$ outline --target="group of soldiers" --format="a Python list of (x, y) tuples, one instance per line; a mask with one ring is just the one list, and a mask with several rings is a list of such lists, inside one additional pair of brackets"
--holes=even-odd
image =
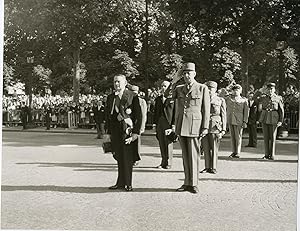
[(155, 122), (157, 126), (157, 137), (159, 142), (162, 160), (158, 168), (171, 168), (173, 145), (172, 139), (168, 139), (169, 130), (173, 130), (178, 135), (183, 155), (183, 160), (185, 175), (185, 184), (177, 191), (190, 191), (194, 193), (198, 191), (196, 187), (197, 183), (199, 168), (199, 162), (200, 146), (204, 154), (205, 168), (199, 172), (217, 174), (217, 163), (220, 141), (228, 129), (230, 134), (232, 151), (228, 158), (239, 158), (241, 153), (243, 129), (248, 127), (249, 137), (249, 142), (246, 147), (257, 147), (257, 124), (261, 123), (264, 136), (265, 155), (261, 159), (275, 160), (275, 144), (277, 133), (277, 128), (281, 126), (284, 116), (284, 111), (282, 98), (275, 94), (275, 83), (267, 83), (267, 93), (254, 99), (254, 92), (248, 92), (248, 98), (241, 96), (242, 90), (241, 85), (237, 84), (232, 86), (230, 95), (223, 98), (217, 95), (217, 90), (218, 84), (213, 81), (209, 81), (204, 84), (197, 83), (194, 78), (196, 75), (195, 64), (191, 63), (187, 63), (183, 65), (181, 74), (184, 78), (185, 84), (177, 86), (173, 86), (172, 94), (166, 95), (166, 86), (169, 87), (172, 83), (165, 81), (162, 84), (162, 95), (156, 99), (155, 114)]
[[(267, 83), (267, 92), (257, 100), (253, 100), (253, 91), (248, 94), (248, 99), (242, 96), (242, 88), (238, 83), (231, 88), (231, 94), (224, 98), (217, 95), (217, 82), (209, 81), (204, 84), (199, 83), (195, 80), (196, 72), (195, 63), (185, 63), (173, 78), (172, 82), (163, 81), (161, 85), (161, 95), (155, 99), (154, 122), (156, 126), (156, 136), (159, 142), (162, 160), (158, 168), (168, 169), (172, 167), (173, 144), (178, 138), (181, 146), (185, 179), (183, 185), (177, 189), (178, 192), (187, 191), (194, 193), (198, 192), (198, 186), (199, 173), (217, 173), (217, 167), (218, 151), (221, 139), (229, 128), (232, 145), (232, 152), (228, 158), (240, 158), (243, 129), (248, 126), (251, 137), (248, 146), (256, 147), (257, 143), (256, 131), (257, 123), (261, 122), (264, 135), (265, 151), (264, 159), (275, 159), (275, 144), (277, 129), (282, 124), (284, 113), (282, 98), (275, 94), (275, 83)], [(124, 75), (117, 75), (114, 79), (115, 92), (108, 97), (106, 108), (110, 115), (107, 119), (108, 137), (112, 144), (112, 151), (118, 163), (118, 176), (116, 184), (109, 189), (124, 189), (132, 192), (132, 171), (133, 163), (141, 158), (137, 155), (141, 131), (142, 115), (141, 107), (137, 95), (126, 89), (126, 79)], [(205, 167), (201, 172), (199, 163), (201, 150), (203, 150), (205, 159)], [(178, 81), (183, 78), (185, 83), (178, 86)]]

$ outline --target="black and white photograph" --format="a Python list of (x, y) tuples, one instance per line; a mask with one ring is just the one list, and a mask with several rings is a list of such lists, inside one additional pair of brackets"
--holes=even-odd
[(1, 156), (1, 230), (96, 230), (119, 231), (293, 231), (300, 227), (298, 219), (299, 189), (298, 183), (300, 83), (300, 0), (2, 0), (1, 5), (1, 43), (2, 85), (0, 98), (2, 103)]

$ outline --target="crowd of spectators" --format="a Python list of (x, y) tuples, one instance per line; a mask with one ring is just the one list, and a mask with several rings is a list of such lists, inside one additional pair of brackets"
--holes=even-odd
[[(85, 95), (81, 94), (79, 97), (79, 103), (74, 103), (72, 96), (49, 95), (41, 96), (32, 95), (31, 109), (31, 121), (38, 125), (45, 126), (45, 116), (50, 109), (50, 114), (52, 127), (69, 127), (70, 123), (68, 120), (68, 113), (73, 113), (75, 120), (73, 125), (76, 127), (81, 126), (87, 126), (95, 129), (94, 113), (92, 109), (96, 106), (98, 101), (102, 101), (104, 106), (107, 98), (107, 94), (91, 95)], [(23, 103), (29, 107), (29, 97), (26, 95), (16, 95), (6, 96), (4, 95), (2, 100), (3, 124), (6, 126), (15, 126), (22, 122), (21, 113)], [(148, 89), (147, 94), (140, 92), (139, 96), (143, 98), (147, 98), (148, 118), (147, 123), (151, 124), (153, 123), (152, 118), (155, 98), (159, 95), (159, 91), (153, 87), (152, 89)]]
[[(50, 118), (52, 127), (69, 127), (70, 125), (68, 118), (68, 113), (74, 114), (74, 122), (73, 126), (77, 127), (84, 126), (95, 128), (94, 114), (92, 108), (97, 105), (97, 102), (101, 100), (105, 106), (107, 95), (103, 93), (98, 95), (85, 95), (81, 94), (79, 97), (79, 103), (74, 103), (72, 96), (49, 95), (41, 96), (33, 95), (32, 100), (31, 120), (38, 125), (44, 126), (45, 122), (45, 116), (50, 107)], [(26, 95), (15, 95), (5, 96), (4, 94), (2, 103), (3, 117), (3, 123), (7, 126), (14, 126), (21, 122), (21, 110), (22, 102), (29, 106), (29, 97)], [(289, 121), (291, 116), (295, 117), (294, 113), (298, 117), (300, 93), (292, 86), (288, 86), (286, 90), (282, 95), (285, 107), (285, 111), (289, 114), (291, 114), (288, 119)], [(160, 91), (154, 87), (147, 90), (146, 93), (140, 92), (139, 96), (146, 99), (148, 112), (147, 113), (147, 125), (153, 125), (153, 118), (154, 104), (156, 97), (160, 95)], [(257, 89), (250, 85), (249, 90), (255, 93), (255, 97), (259, 98), (261, 94), (264, 94), (264, 87)], [(229, 93), (228, 88), (222, 88), (218, 90), (219, 96), (226, 97)]]

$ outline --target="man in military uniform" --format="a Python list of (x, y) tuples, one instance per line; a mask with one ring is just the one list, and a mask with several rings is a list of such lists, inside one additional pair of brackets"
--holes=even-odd
[(259, 120), (262, 124), (263, 133), (264, 137), (265, 155), (262, 159), (268, 159), (275, 160), (275, 144), (277, 132), (277, 128), (281, 126), (283, 121), (284, 115), (284, 107), (282, 97), (275, 94), (275, 83), (267, 83), (267, 93), (260, 98), (259, 105), (259, 111), (260, 113)]
[(225, 99), (220, 97), (216, 94), (217, 88), (217, 83), (213, 81), (209, 81), (205, 83), (207, 84), (209, 90), (211, 107), (210, 108), (210, 119), (208, 133), (205, 137), (202, 138), (202, 145), (204, 153), (205, 161), (205, 169), (199, 173), (209, 172), (208, 173), (216, 174), (217, 172), (216, 168), (217, 168), (218, 151), (220, 142), (220, 140), (226, 131), (226, 104)]
[(208, 132), (210, 112), (210, 101), (208, 87), (195, 81), (196, 72), (194, 63), (185, 63), (182, 68), (182, 74), (184, 78), (185, 84), (177, 86), (174, 90), (173, 94), (173, 98), (177, 100), (177, 108), (175, 118), (175, 131), (178, 136), (179, 134), (179, 139), (182, 150), (183, 162), (185, 178), (184, 184), (176, 190), (180, 192), (184, 191), (188, 191), (192, 193), (196, 193), (199, 191), (197, 187), (198, 183), (200, 152), (200, 139), (205, 136)]
[(241, 96), (242, 89), (241, 85), (237, 84), (232, 87), (232, 95), (226, 98), (227, 112), (227, 119), (231, 138), (232, 148), (232, 154), (228, 157), (233, 158), (238, 158), (241, 156), (239, 156), (241, 151), (242, 139), (243, 128), (246, 128), (247, 126), (249, 111), (248, 100), (245, 98)]

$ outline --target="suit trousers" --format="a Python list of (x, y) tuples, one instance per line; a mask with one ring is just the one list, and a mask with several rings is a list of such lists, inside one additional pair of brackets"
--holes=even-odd
[(183, 163), (184, 171), (185, 176), (184, 185), (189, 186), (197, 186), (198, 184), (199, 174), (200, 154), (200, 141), (198, 137), (190, 137), (180, 136), (179, 139), (182, 150)]
[(229, 129), (231, 137), (232, 151), (233, 154), (240, 154), (241, 150), (242, 141), (242, 137), (243, 129), (241, 125), (235, 125), (229, 124)]
[(115, 183), (119, 186), (123, 186), (126, 185), (131, 186), (132, 184), (132, 174), (134, 158), (134, 152), (137, 151), (135, 147), (136, 147), (138, 141), (136, 140), (130, 144), (126, 145), (124, 142), (124, 134), (122, 133), (121, 126), (122, 126), (119, 122), (115, 122), (114, 121), (113, 126), (115, 130), (112, 131), (111, 137), (115, 159), (117, 160), (118, 170), (118, 174), (117, 183)]
[(262, 126), (263, 134), (264, 138), (265, 154), (266, 157), (275, 157), (275, 147), (277, 132), (277, 126), (272, 124), (267, 124), (263, 123)]
[[(117, 162), (118, 166), (118, 173), (117, 184), (118, 186), (122, 186), (126, 185), (131, 186), (132, 184), (132, 180), (133, 160), (133, 154), (132, 156), (130, 152), (132, 152), (131, 147), (128, 146), (130, 145), (125, 145), (123, 151), (120, 153), (118, 153), (118, 158)], [(133, 141), (136, 142), (137, 142), (137, 140)], [(131, 150), (126, 150), (129, 149)]]
[(159, 123), (157, 127), (156, 136), (159, 142), (159, 145), (162, 159), (161, 162), (161, 166), (166, 167), (164, 166), (172, 165), (173, 153), (173, 142), (170, 141), (165, 134), (165, 130), (169, 128), (167, 126), (163, 126)]
[(202, 145), (204, 153), (205, 163), (205, 168), (208, 169), (216, 169), (217, 167), (218, 152), (219, 148), (220, 140), (215, 133), (210, 133), (203, 137), (202, 140)]
[(257, 125), (256, 123), (252, 124), (253, 123), (249, 124), (248, 124), (249, 140), (249, 141), (248, 145), (251, 146), (257, 146)]
[(96, 123), (97, 133), (97, 138), (103, 138), (103, 136), (105, 132), (105, 124), (103, 123)]

